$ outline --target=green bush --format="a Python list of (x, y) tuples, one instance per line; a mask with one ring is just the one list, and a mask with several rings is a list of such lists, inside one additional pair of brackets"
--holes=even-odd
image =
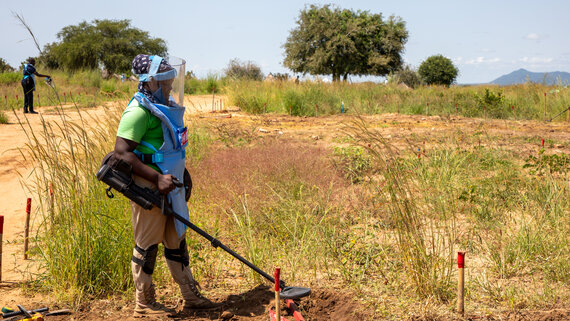
[(454, 82), (458, 75), (459, 71), (453, 64), (451, 60), (441, 55), (435, 55), (428, 58), (419, 66), (418, 73), (424, 82), (429, 85), (441, 85), (450, 86)]
[(0, 110), (0, 124), (6, 124), (8, 123), (8, 119), (6, 113), (4, 111)]
[(11, 84), (20, 82), (23, 76), (18, 72), (3, 72), (5, 73), (0, 73), (0, 84)]

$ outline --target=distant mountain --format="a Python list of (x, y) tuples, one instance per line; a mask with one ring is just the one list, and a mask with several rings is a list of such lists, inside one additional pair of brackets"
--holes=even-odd
[(507, 85), (520, 84), (528, 82), (551, 85), (556, 84), (566, 84), (570, 83), (570, 73), (566, 72), (558, 72), (560, 71), (552, 72), (531, 72), (522, 68), (509, 74), (500, 77), (489, 83), (493, 84), (502, 85)]

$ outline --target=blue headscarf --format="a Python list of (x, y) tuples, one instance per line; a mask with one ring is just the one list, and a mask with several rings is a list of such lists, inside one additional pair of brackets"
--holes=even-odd
[[(138, 75), (141, 74), (146, 74), (149, 72), (152, 59), (152, 55), (139, 54), (133, 59), (132, 64), (132, 72)], [(144, 87), (144, 82), (139, 82), (137, 89), (140, 92), (153, 103), (159, 103), (155, 97), (153, 96), (152, 92)], [(162, 59), (158, 71), (159, 73), (167, 71), (173, 69), (171, 65), (164, 59)]]

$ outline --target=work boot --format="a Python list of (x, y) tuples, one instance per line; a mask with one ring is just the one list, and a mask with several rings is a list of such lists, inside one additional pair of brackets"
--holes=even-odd
[(28, 108), (26, 107), (24, 107), (24, 113), (28, 113)]
[[(182, 313), (189, 313), (195, 310), (211, 310), (219, 308), (222, 306), (222, 303), (213, 302), (202, 295), (199, 290), (199, 284), (195, 280), (191, 280), (191, 283), (184, 285), (184, 292), (181, 293), (184, 299), (184, 304), (182, 309)], [(181, 285), (181, 291), (183, 287)]]
[[(135, 317), (153, 316), (158, 317), (166, 317), (175, 311), (164, 306), (156, 301), (156, 297), (155, 288), (152, 282), (152, 274), (148, 274), (144, 272), (142, 267), (134, 262), (131, 261), (131, 266), (135, 288), (135, 298), (136, 304), (133, 315)], [(133, 250), (139, 257), (141, 255), (135, 250)]]
[(181, 291), (181, 294), (184, 301), (183, 307), (180, 313), (185, 314), (198, 310), (210, 310), (220, 308), (223, 304), (213, 302), (202, 295), (199, 290), (199, 284), (194, 279), (190, 268), (178, 262), (167, 259), (166, 261), (174, 280), (178, 284)]
[(136, 306), (133, 315), (135, 318), (148, 316), (161, 317), (167, 317), (174, 313), (175, 311), (166, 307), (162, 304), (156, 302), (155, 297), (155, 291), (154, 284), (150, 287), (145, 290), (141, 291), (136, 290)]
[(34, 114), (38, 114), (38, 112), (34, 111), (33, 108), (30, 108), (30, 109), (29, 113)]

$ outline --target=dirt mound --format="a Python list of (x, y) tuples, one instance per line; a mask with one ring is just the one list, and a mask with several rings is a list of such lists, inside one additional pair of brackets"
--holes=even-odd
[[(268, 286), (259, 286), (247, 292), (237, 295), (229, 295), (224, 302), (225, 306), (224, 311), (204, 312), (197, 312), (192, 316), (194, 320), (225, 320), (231, 320), (235, 321), (240, 320), (268, 320), (270, 310), (274, 309), (275, 303), (273, 290)], [(313, 289), (310, 296), (296, 301), (301, 313), (306, 320), (316, 321), (335, 320), (339, 321), (360, 320), (365, 320), (366, 316), (358, 311), (362, 310), (358, 303), (353, 300), (351, 296), (344, 294), (333, 292), (330, 290)], [(281, 301), (281, 315), (291, 321), (295, 319), (286, 308), (284, 301)]]

